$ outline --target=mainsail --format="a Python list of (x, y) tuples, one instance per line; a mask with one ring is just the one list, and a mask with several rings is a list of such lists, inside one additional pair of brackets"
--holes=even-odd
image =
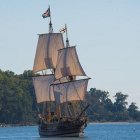
[(60, 33), (49, 33), (47, 34), (40, 34), (39, 36), (37, 48), (34, 62), (33, 71), (36, 72), (41, 71), (47, 69), (54, 69), (56, 67), (58, 52), (58, 50), (64, 48), (64, 44), (62, 34)]
[[(58, 51), (60, 49), (64, 48), (64, 44), (62, 34), (60, 33), (50, 33), (46, 34), (40, 34), (39, 36), (36, 53), (34, 62), (33, 71), (34, 73), (39, 72), (43, 70), (51, 69), (55, 69), (57, 61)], [(45, 75), (33, 77), (33, 83), (34, 85), (37, 102), (38, 103), (49, 101), (54, 101), (54, 95), (52, 89), (52, 88), (50, 85), (54, 82), (55, 78), (53, 74), (51, 75)]]

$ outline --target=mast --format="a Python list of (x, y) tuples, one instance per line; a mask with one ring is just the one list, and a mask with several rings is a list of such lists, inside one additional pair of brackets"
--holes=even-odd
[[(66, 48), (70, 47), (68, 36), (67, 25), (65, 23), (66, 36)], [(67, 77), (70, 81), (74, 80), (74, 76), (70, 75)]]
[[(54, 82), (55, 78), (54, 75), (54, 71), (56, 67), (58, 52), (59, 49), (63, 49), (64, 48), (64, 44), (63, 37), (61, 33), (53, 33), (53, 30), (51, 18), (51, 14), (50, 5), (49, 7), (42, 15), (43, 18), (48, 18), (48, 16), (50, 20), (49, 23), (49, 32), (50, 33), (40, 34), (39, 35), (36, 52), (34, 61), (33, 70), (34, 73), (39, 73), (39, 76), (33, 77), (33, 83), (34, 85), (37, 102), (38, 103), (43, 103), (43, 112), (48, 112), (48, 117), (49, 117), (51, 109), (51, 104), (52, 100), (54, 102), (55, 100), (52, 86), (49, 86)], [(51, 74), (50, 74), (46, 71), (51, 70)], [(46, 114), (44, 113), (43, 113), (44, 115)], [(41, 73), (42, 71), (42, 75)]]
[[(70, 46), (68, 36), (67, 26), (65, 25), (66, 26), (59, 31), (65, 33), (66, 33), (66, 47), (62, 49), (58, 50), (58, 58), (56, 67), (55, 72), (55, 77), (56, 81), (52, 84), (54, 91), (54, 97), (59, 107), (61, 105), (59, 104), (65, 103), (69, 117), (72, 117), (71, 110), (72, 107), (71, 107), (70, 103), (73, 101), (80, 101), (84, 100), (85, 94), (86, 94), (87, 86), (89, 78), (77, 80), (76, 79), (77, 76), (86, 76), (86, 75), (82, 67), (78, 58), (77, 52), (75, 46)], [(73, 116), (77, 117), (74, 115), (73, 115)]]
[(50, 6), (49, 6), (50, 18), (49, 29), (49, 33), (53, 33), (53, 29), (51, 19), (51, 13)]
[[(53, 33), (53, 29), (51, 19), (51, 15), (50, 4), (49, 7), (47, 11), (48, 11), (48, 17), (50, 17), (49, 29), (49, 33)], [(51, 114), (50, 113), (50, 106), (51, 108), (50, 102), (48, 106), (47, 102), (44, 102), (43, 107), (43, 111), (44, 113), (47, 107), (48, 116), (50, 116), (47, 118), (50, 118)], [(53, 74), (53, 69), (52, 72)], [(48, 55), (48, 52), (47, 53)], [(42, 72), (43, 74), (43, 71)], [(51, 101), (51, 100), (50, 99), (50, 101)]]
[(65, 24), (66, 36), (66, 48), (70, 46), (69, 44), (68, 33), (66, 24)]

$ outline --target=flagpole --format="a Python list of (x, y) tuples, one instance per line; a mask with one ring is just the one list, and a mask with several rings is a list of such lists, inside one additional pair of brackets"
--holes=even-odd
[(67, 27), (65, 23), (66, 36), (66, 47), (69, 47), (69, 43), (68, 36)]
[(49, 32), (52, 33), (53, 31), (52, 23), (51, 22), (51, 15), (50, 4), (49, 6), (50, 18), (49, 28)]

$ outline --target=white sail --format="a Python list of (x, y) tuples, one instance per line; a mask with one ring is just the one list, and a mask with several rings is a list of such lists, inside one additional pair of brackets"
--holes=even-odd
[(53, 85), (54, 95), (56, 103), (59, 103), (57, 104), (69, 101), (80, 100), (84, 100), (87, 89), (88, 79), (83, 79), (81, 80), (68, 82), (60, 84), (55, 84)]
[(55, 78), (58, 79), (63, 78), (61, 77), (72, 76), (86, 76), (86, 75), (80, 63), (77, 55), (76, 48), (74, 47), (69, 47), (59, 50), (58, 55), (58, 59), (56, 68), (55, 73)]
[(55, 68), (56, 67), (58, 52), (58, 50), (64, 48), (64, 44), (62, 34), (60, 33), (50, 33), (46, 34), (40, 34), (39, 36), (37, 48), (34, 62), (33, 71), (36, 72), (47, 69)]
[(49, 86), (53, 83), (54, 79), (54, 75), (46, 75), (48, 76), (43, 76), (33, 77), (33, 82), (35, 90), (36, 97), (37, 101), (37, 103), (48, 101), (54, 101), (54, 97), (53, 90), (52, 86)]

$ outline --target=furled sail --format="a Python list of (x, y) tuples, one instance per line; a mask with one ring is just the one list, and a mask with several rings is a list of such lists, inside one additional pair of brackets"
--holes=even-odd
[(54, 101), (54, 97), (53, 90), (52, 86), (49, 86), (53, 83), (54, 79), (54, 75), (45, 75), (47, 76), (43, 76), (33, 77), (33, 82), (35, 90), (36, 97), (37, 101), (37, 103), (48, 101)]
[(58, 52), (58, 59), (56, 68), (55, 73), (55, 78), (58, 79), (63, 78), (61, 77), (72, 76), (86, 76), (86, 75), (80, 63), (77, 55), (76, 48), (74, 47), (66, 47), (68, 48), (60, 49)]
[(87, 89), (88, 79), (83, 79), (81, 80), (80, 80), (68, 82), (63, 83), (59, 84), (53, 84), (54, 95), (56, 103), (59, 103), (57, 104), (69, 101), (80, 100), (84, 100)]
[(33, 71), (36, 72), (47, 69), (55, 68), (56, 67), (58, 52), (58, 50), (64, 48), (64, 44), (62, 34), (60, 33), (50, 33), (46, 34), (40, 34), (39, 36), (37, 48), (34, 62)]

